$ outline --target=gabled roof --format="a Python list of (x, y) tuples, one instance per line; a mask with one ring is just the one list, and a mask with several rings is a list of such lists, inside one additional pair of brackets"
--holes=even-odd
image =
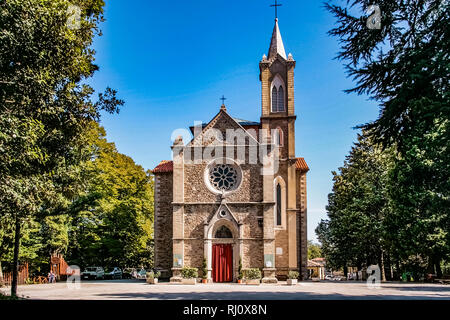
[(278, 19), (275, 20), (275, 25), (273, 31), (270, 47), (269, 48), (268, 59), (276, 58), (278, 53), (283, 59), (287, 60), (287, 58), (280, 30), (278, 24)]
[(173, 161), (166, 160), (162, 160), (159, 165), (155, 167), (152, 171), (154, 173), (166, 173), (173, 172)]
[(243, 126), (243, 125), (236, 120), (240, 120), (232, 117), (228, 114), (224, 105), (223, 105), (220, 110), (216, 115), (206, 126), (202, 125), (202, 132), (198, 136), (194, 136), (192, 140), (186, 145), (189, 146), (193, 146), (195, 141), (199, 138), (199, 136), (206, 132), (209, 129), (213, 127), (218, 120), (221, 115), (222, 115), (230, 120), (235, 123), (238, 128), (242, 129), (247, 136), (252, 140), (256, 142), (257, 145), (259, 145), (259, 141), (256, 140)]
[[(234, 118), (232, 117), (234, 121), (235, 121), (240, 125), (245, 128), (245, 127), (252, 126), (257, 126), (259, 127), (261, 125), (260, 122), (251, 121), (249, 120), (245, 120), (237, 118)], [(208, 124), (206, 123), (202, 123), (202, 129), (205, 128)], [(193, 134), (194, 132), (194, 126), (191, 126), (190, 129)]]
[[(163, 160), (158, 166), (154, 168), (152, 172), (155, 173), (164, 173), (173, 172), (173, 161)], [(299, 170), (303, 172), (308, 172), (309, 168), (304, 159), (305, 158), (297, 158), (296, 165), (296, 170)]]
[(308, 172), (310, 170), (304, 158), (297, 158), (296, 161), (296, 170), (299, 170), (303, 172)]

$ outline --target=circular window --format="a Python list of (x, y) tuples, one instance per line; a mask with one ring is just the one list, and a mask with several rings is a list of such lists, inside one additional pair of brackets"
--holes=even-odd
[(222, 191), (229, 191), (235, 188), (237, 184), (237, 171), (233, 166), (225, 164), (216, 165), (211, 168), (210, 173), (210, 182), (215, 189)]
[(241, 180), (242, 174), (240, 168), (236, 164), (220, 163), (214, 161), (208, 165), (205, 171), (205, 182), (209, 189), (213, 192), (218, 194), (231, 192), (239, 188)]

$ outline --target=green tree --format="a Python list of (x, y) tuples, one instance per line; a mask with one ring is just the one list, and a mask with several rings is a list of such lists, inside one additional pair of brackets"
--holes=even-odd
[(384, 219), (390, 209), (386, 184), (391, 158), (390, 150), (383, 151), (365, 135), (358, 135), (358, 140), (347, 157), (343, 167), (339, 168), (339, 173), (333, 172), (333, 191), (329, 196), (329, 200), (327, 208), (328, 220), (322, 220), (316, 230), (319, 240), (322, 244), (322, 249), (329, 265), (338, 268), (343, 267), (346, 273), (346, 266), (355, 266), (360, 268), (374, 264), (379, 264), (384, 278), (384, 261), (387, 249), (387, 244), (385, 240)]
[(337, 17), (337, 27), (330, 31), (331, 35), (338, 37), (342, 45), (338, 58), (345, 61), (348, 74), (357, 82), (356, 87), (346, 91), (370, 95), (381, 107), (380, 117), (375, 121), (362, 126), (370, 131), (371, 137), (375, 142), (381, 142), (384, 147), (393, 146), (397, 153), (395, 165), (390, 174), (389, 194), (393, 210), (387, 218), (390, 242), (395, 246), (401, 259), (416, 255), (428, 260), (431, 271), (441, 275), (440, 264), (443, 259), (449, 259), (450, 247), (450, 147), (450, 87), (449, 49), (450, 45), (450, 5), (448, 1), (436, 0), (416, 0), (406, 1), (386, 0), (376, 1), (381, 11), (381, 29), (371, 29), (366, 26), (367, 16), (359, 17), (351, 12), (364, 12), (373, 2), (365, 0), (351, 0), (344, 6), (335, 5), (330, 2), (326, 4), (327, 9)]
[(88, 163), (86, 170), (90, 178), (87, 191), (78, 201), (84, 204), (85, 208), (73, 217), (69, 233), (70, 235), (69, 260), (83, 266), (94, 264), (99, 264), (110, 267), (117, 266), (136, 266), (143, 265), (148, 267), (152, 266), (153, 250), (153, 177), (150, 172), (135, 164), (131, 158), (118, 152), (114, 144), (107, 141), (104, 129), (93, 123), (91, 134), (92, 147), (95, 151), (94, 160)]
[(310, 260), (316, 258), (320, 258), (322, 257), (322, 253), (320, 244), (316, 244), (314, 243), (310, 240), (308, 240), (308, 259)]
[(15, 297), (17, 289), (17, 269), (19, 261), (19, 251), (23, 224), (35, 220), (36, 216), (61, 215), (70, 204), (71, 200), (82, 188), (76, 168), (88, 154), (84, 151), (84, 136), (86, 127), (92, 120), (98, 120), (101, 110), (114, 113), (123, 102), (115, 98), (115, 91), (108, 88), (104, 94), (100, 94), (96, 103), (92, 101), (93, 89), (84, 83), (98, 68), (94, 63), (94, 51), (90, 48), (94, 36), (99, 33), (98, 25), (103, 19), (103, 0), (73, 1), (81, 8), (80, 28), (74, 29), (67, 23), (69, 17), (67, 0), (9, 0), (0, 2), (0, 202), (2, 206), (0, 214), (10, 216), (14, 221), (13, 283), (11, 289), (11, 295)]

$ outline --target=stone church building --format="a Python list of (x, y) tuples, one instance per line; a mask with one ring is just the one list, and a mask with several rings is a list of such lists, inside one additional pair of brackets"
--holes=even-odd
[(291, 54), (286, 55), (278, 24), (276, 18), (269, 50), (259, 63), (261, 88), (261, 117), (259, 122), (248, 121), (230, 116), (224, 103), (215, 117), (209, 123), (190, 127), (193, 137), (184, 140), (180, 135), (172, 145), (173, 161), (162, 161), (153, 171), (155, 178), (155, 267), (174, 282), (180, 281), (182, 267), (196, 267), (202, 277), (202, 262), (206, 258), (209, 282), (231, 282), (237, 279), (240, 259), (244, 268), (261, 268), (264, 282), (272, 283), (285, 279), (289, 270), (299, 271), (302, 279), (307, 276), (307, 227), (306, 176), (309, 169), (304, 159), (295, 156), (295, 142), (294, 70), (296, 63)]

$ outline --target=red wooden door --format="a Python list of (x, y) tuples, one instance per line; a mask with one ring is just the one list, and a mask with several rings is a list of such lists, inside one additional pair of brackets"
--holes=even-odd
[(233, 279), (233, 275), (232, 260), (233, 262), (232, 245), (230, 244), (217, 244), (213, 246), (212, 251), (212, 264), (213, 282), (231, 282)]

